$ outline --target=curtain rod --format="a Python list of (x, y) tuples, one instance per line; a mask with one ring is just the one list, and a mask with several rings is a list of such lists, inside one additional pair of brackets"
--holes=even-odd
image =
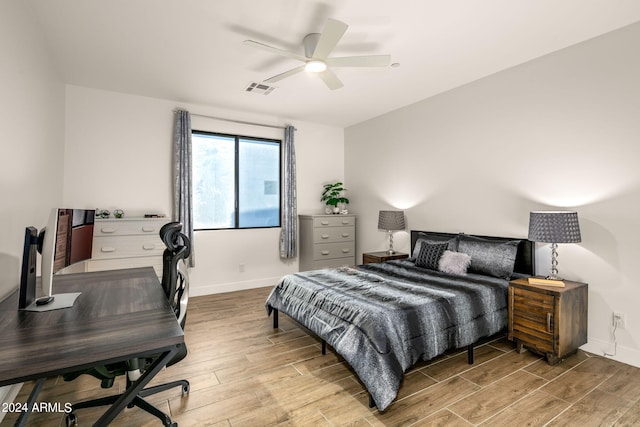
[[(223, 121), (236, 123), (241, 124), (251, 125), (265, 127), (279, 129), (285, 129), (285, 126), (280, 126), (264, 124), (237, 120), (218, 117), (205, 115), (200, 114), (190, 113), (191, 116), (195, 116)], [(174, 110), (175, 113), (179, 110)], [(298, 130), (295, 128), (294, 126), (294, 130)]]

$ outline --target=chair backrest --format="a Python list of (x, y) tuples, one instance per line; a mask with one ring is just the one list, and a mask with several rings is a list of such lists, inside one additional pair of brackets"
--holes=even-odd
[(189, 257), (191, 250), (191, 243), (187, 236), (181, 232), (183, 226), (178, 222), (172, 222), (164, 225), (160, 231), (160, 236), (166, 246), (163, 256), (163, 266), (162, 285), (169, 301), (180, 324), (184, 328), (185, 324), (189, 293), (189, 281), (188, 270), (184, 260)]

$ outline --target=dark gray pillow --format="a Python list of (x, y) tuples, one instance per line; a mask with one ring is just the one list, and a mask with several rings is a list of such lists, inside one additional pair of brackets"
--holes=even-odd
[(440, 259), (442, 255), (448, 247), (449, 243), (447, 242), (430, 243), (423, 241), (420, 249), (415, 261), (416, 266), (433, 270), (438, 270), (438, 264)]
[(457, 236), (454, 237), (442, 236), (435, 234), (429, 234), (421, 232), (418, 235), (414, 249), (412, 253), (411, 257), (414, 261), (418, 256), (421, 247), (423, 242), (432, 243), (430, 244), (437, 243), (448, 242), (448, 250), (455, 251), (457, 250)]
[(500, 278), (509, 279), (513, 272), (519, 240), (514, 240), (494, 241), (473, 236), (465, 235), (461, 235), (458, 241), (458, 251), (465, 253), (471, 256), (471, 263), (468, 270), (469, 272), (482, 274)]

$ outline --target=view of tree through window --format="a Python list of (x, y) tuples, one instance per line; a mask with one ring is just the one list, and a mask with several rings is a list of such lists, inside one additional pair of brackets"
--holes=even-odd
[(192, 136), (194, 229), (214, 229), (276, 227), (280, 227), (280, 141), (193, 131)]

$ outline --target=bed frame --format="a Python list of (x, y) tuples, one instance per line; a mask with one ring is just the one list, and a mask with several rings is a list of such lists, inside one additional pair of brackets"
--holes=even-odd
[[(535, 243), (527, 239), (492, 236), (472, 235), (472, 236), (494, 241), (508, 241), (519, 240), (514, 267), (514, 272), (527, 275), (535, 275)], [(432, 239), (440, 241), (445, 241), (454, 238), (461, 233), (430, 232), (430, 231), (411, 230), (411, 253), (413, 253), (418, 238), (423, 237), (427, 239)], [(467, 345), (467, 356), (468, 364), (474, 364), (474, 344)], [(273, 315), (273, 328), (278, 329), (278, 310), (272, 307)], [(326, 353), (326, 341), (321, 339), (322, 348), (321, 351), (324, 356)], [(370, 393), (369, 396), (369, 407), (375, 407), (375, 403)]]

